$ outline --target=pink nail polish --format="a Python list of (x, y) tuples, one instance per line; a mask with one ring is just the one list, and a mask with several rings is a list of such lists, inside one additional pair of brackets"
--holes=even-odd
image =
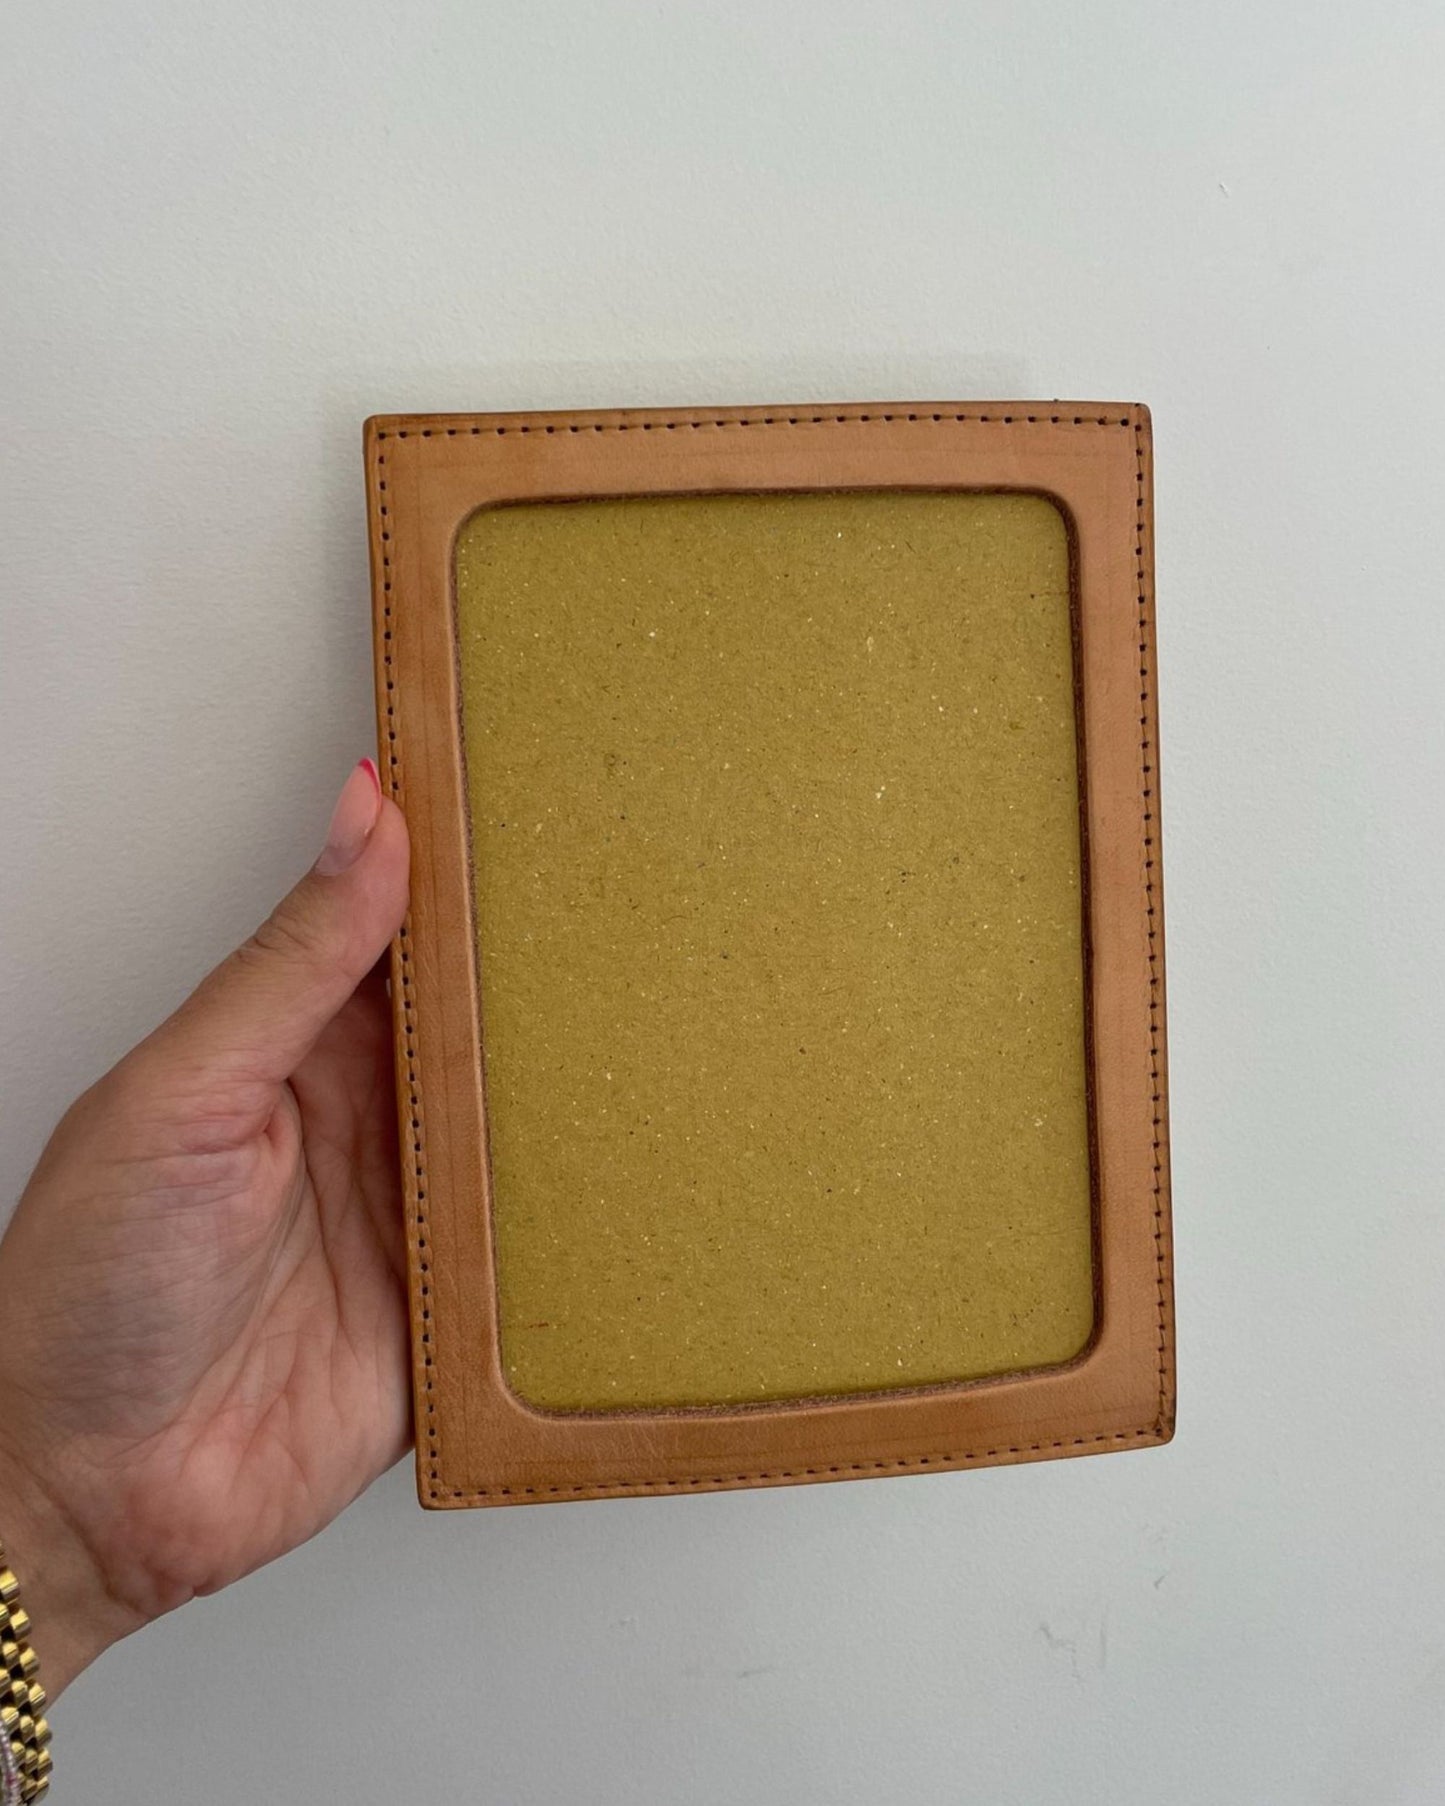
[(324, 848), (314, 867), (319, 876), (335, 876), (348, 869), (360, 857), (380, 812), (381, 789), (376, 766), (370, 758), (363, 758), (353, 770), (342, 789), (331, 819)]

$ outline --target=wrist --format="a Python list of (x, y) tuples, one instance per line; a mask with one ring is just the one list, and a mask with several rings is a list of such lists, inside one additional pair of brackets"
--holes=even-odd
[(5, 1560), (19, 1580), (22, 1601), (31, 1623), (30, 1642), (39, 1663), (39, 1677), (52, 1704), (68, 1684), (109, 1646), (142, 1625), (143, 1617), (115, 1596), (100, 1565), (62, 1509), (23, 1468), (0, 1452), (0, 1540), (5, 1550)]

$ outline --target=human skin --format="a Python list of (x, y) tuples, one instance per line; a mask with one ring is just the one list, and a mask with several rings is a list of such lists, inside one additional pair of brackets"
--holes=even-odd
[(388, 1001), (380, 960), (407, 907), (408, 843), (405, 822), (364, 760), (345, 782), (318, 862), (251, 938), (210, 974), (184, 1005), (69, 1108), (49, 1141), (0, 1245), (6, 1335), (0, 1339), (0, 1538), (18, 1575), (50, 1699), (112, 1642), (196, 1596), (214, 1592), (313, 1536), (410, 1446), (404, 1266)]

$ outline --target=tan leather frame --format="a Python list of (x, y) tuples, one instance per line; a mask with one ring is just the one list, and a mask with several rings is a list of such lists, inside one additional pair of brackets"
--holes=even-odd
[[(382, 417), (365, 425), (382, 781), (407, 814), (413, 840), (412, 905), (392, 958), (412, 1331), (418, 1486), (423, 1505), (441, 1508), (840, 1479), (1049, 1458), (1164, 1443), (1174, 1430), (1174, 1359), (1168, 1168), (1149, 413), (1142, 406), (1086, 403), (906, 404), (828, 407)], [(1065, 1366), (956, 1386), (727, 1409), (554, 1415), (527, 1408), (505, 1385), (499, 1351), (465, 788), (454, 643), (453, 546), (458, 529), (478, 507), (524, 499), (890, 488), (1037, 491), (1061, 504), (1072, 534), (1083, 771), (1089, 1075), (1094, 1160), (1097, 1269), (1096, 1331), (1084, 1354)]]

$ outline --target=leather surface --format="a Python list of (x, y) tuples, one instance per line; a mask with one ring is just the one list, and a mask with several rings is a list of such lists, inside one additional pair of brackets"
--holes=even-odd
[[(442, 1507), (857, 1477), (1157, 1444), (1172, 1434), (1174, 1389), (1153, 615), (1150, 428), (1146, 409), (1118, 404), (990, 403), (557, 415), (395, 417), (367, 423), (382, 779), (406, 811), (415, 841), (412, 910), (392, 956), (411, 1285), (419, 1495)], [(1062, 1366), (967, 1384), (734, 1408), (566, 1414), (529, 1409), (506, 1386), (500, 1353), (452, 577), (455, 535), (480, 506), (536, 498), (892, 488), (1033, 491), (1051, 496), (1067, 514), (1072, 537), (1082, 762), (1088, 1010), (1087, 1056), (1093, 1150), (1097, 1330), (1082, 1356)]]

